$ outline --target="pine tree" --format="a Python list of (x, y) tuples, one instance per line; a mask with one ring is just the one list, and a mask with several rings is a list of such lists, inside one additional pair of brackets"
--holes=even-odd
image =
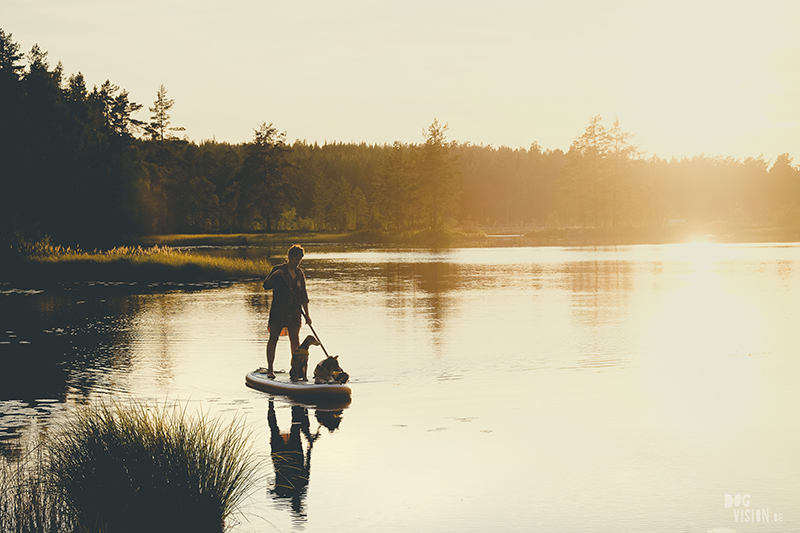
[(410, 225), (410, 214), (412, 210), (414, 184), (413, 164), (413, 147), (397, 141), (392, 146), (385, 149), (380, 170), (376, 175), (374, 184), (375, 196), (375, 207), (384, 222), (389, 225), (394, 231), (398, 231)]
[(604, 219), (603, 211), (607, 203), (608, 190), (605, 188), (608, 176), (608, 166), (607, 162), (610, 149), (610, 137), (608, 132), (602, 124), (602, 117), (598, 115), (591, 118), (583, 134), (574, 140), (570, 147), (569, 156), (570, 167), (564, 199), (576, 218), (582, 221), (583, 225), (588, 225), (587, 216), (594, 227), (600, 227)]
[(283, 210), (296, 195), (296, 190), (289, 177), (289, 172), (292, 168), (289, 158), (290, 149), (285, 142), (286, 134), (277, 130), (272, 124), (261, 123), (254, 133), (254, 141), (246, 146), (246, 154), (239, 176), (239, 189), (240, 199), (239, 204), (245, 212), (246, 224), (252, 228), (265, 228), (268, 232), (273, 230), (273, 222), (277, 222)]
[(458, 177), (455, 170), (455, 162), (451, 152), (452, 145), (446, 141), (447, 124), (441, 125), (435, 118), (432, 124), (422, 133), (426, 136), (426, 141), (422, 148), (419, 172), (421, 179), (420, 186), (422, 203), (430, 218), (430, 225), (433, 230), (437, 230), (444, 219), (456, 213), (459, 190)]
[(174, 99), (167, 99), (167, 93), (168, 91), (162, 83), (157, 92), (157, 97), (152, 108), (148, 108), (152, 114), (151, 121), (146, 130), (153, 140), (158, 142), (160, 147), (163, 149), (163, 142), (176, 137), (170, 132), (177, 131), (185, 131), (184, 127), (170, 127), (171, 121), (170, 111), (175, 103)]
[(632, 158), (637, 155), (637, 148), (630, 143), (631, 133), (622, 131), (618, 118), (615, 118), (612, 128), (608, 131), (609, 145), (608, 156), (610, 165), (609, 174), (609, 181), (611, 209), (611, 227), (616, 228), (619, 223), (620, 213), (630, 211), (631, 196), (630, 171)]

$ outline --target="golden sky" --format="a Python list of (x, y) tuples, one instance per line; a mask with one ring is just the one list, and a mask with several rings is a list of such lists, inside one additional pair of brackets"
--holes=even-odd
[(389, 2), (370, 0), (302, 0), (294, 2), (263, 0), (36, 0), (0, 0), (1, 26), (26, 52), (37, 42), (48, 55), (52, 67), (60, 60), (67, 74), (83, 72), (90, 87), (108, 79), (129, 91), (133, 101), (146, 105), (137, 118), (147, 119), (159, 85), (164, 84), (175, 103), (171, 118), (192, 140), (249, 141), (259, 122), (271, 122), (291, 140), (383, 143), (424, 141), (422, 130), (435, 119), (449, 124), (448, 139), (476, 144), (527, 148), (535, 141), (544, 149), (567, 149), (594, 115), (601, 115), (608, 127), (616, 116), (647, 156), (681, 157), (699, 154), (773, 159), (782, 152), (800, 158), (800, 1), (794, 0), (590, 0), (536, 1), (408, 0)]

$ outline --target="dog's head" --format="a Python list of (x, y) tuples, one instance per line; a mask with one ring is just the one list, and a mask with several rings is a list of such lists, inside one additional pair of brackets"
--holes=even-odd
[(322, 367), (326, 370), (330, 372), (337, 371), (341, 372), (342, 370), (338, 362), (338, 355), (336, 356), (329, 356), (320, 363)]
[(315, 345), (320, 345), (321, 343), (312, 335), (308, 335), (304, 340), (299, 347), (303, 348), (307, 350), (310, 346)]

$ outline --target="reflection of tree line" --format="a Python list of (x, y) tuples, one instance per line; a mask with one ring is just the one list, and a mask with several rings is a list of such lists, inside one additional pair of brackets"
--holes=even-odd
[(628, 308), (628, 300), (632, 293), (633, 264), (628, 261), (582, 261), (568, 264), (567, 269), (569, 284), (573, 297), (572, 311), (575, 319), (587, 333), (586, 345), (582, 346), (577, 356), (576, 365), (581, 368), (600, 368), (617, 366), (629, 356), (620, 350), (611, 351), (607, 345), (608, 337), (607, 329), (623, 321)]
[[(320, 425), (315, 432), (311, 433), (307, 407), (295, 404), (291, 408), (291, 427), (289, 432), (282, 432), (279, 428), (272, 398), (270, 398), (267, 417), (270, 430), (271, 457), (275, 474), (275, 484), (271, 492), (276, 499), (285, 499), (290, 501), (292, 510), (296, 516), (304, 516), (303, 503), (310, 477), (311, 455), (314, 444), (319, 438), (321, 426), (325, 426), (332, 432), (339, 428), (342, 411), (317, 408), (315, 412), (316, 418)], [(308, 449), (304, 450), (303, 438)]]
[[(628, 294), (632, 287), (632, 264), (628, 261), (582, 261), (567, 264), (564, 270), (567, 275), (570, 290), (574, 293), (580, 294), (591, 293), (600, 298), (613, 298), (620, 294)], [(603, 302), (598, 302), (604, 306)]]
[[(4, 298), (0, 304), (4, 335), (9, 337), (8, 330), (15, 335), (0, 347), (5, 354), (5, 370), (15, 370), (16, 377), (12, 383), (16, 398), (39, 397), (62, 398), (66, 387), (67, 369), (72, 377), (79, 376), (77, 380), (69, 382), (76, 393), (88, 395), (94, 384), (93, 370), (97, 368), (120, 367), (130, 364), (130, 354), (125, 347), (129, 341), (126, 332), (128, 319), (140, 311), (141, 302), (138, 298), (88, 290), (76, 290), (14, 298)], [(54, 381), (42, 380), (42, 374), (55, 369), (62, 379)], [(0, 388), (3, 397), (9, 397), (9, 388)], [(3, 377), (9, 377), (9, 372), (2, 372)], [(30, 375), (32, 369), (36, 369), (36, 375)]]
[[(83, 287), (71, 290), (53, 290), (38, 294), (22, 295), (9, 294), (0, 299), (0, 359), (4, 368), (0, 372), (0, 401), (16, 400), (46, 418), (50, 412), (36, 400), (43, 399), (66, 401), (67, 392), (79, 398), (88, 398), (108, 369), (123, 369), (131, 364), (130, 337), (127, 332), (129, 320), (141, 310), (142, 300), (136, 296), (104, 287), (98, 288)], [(24, 427), (16, 427), (9, 435), (18, 435), (24, 431)], [(0, 427), (4, 422), (0, 416)]]
[[(587, 326), (592, 343), (601, 339), (603, 327), (617, 323), (620, 310), (624, 309), (633, 289), (634, 264), (628, 261), (573, 261), (562, 263), (528, 263), (524, 265), (474, 265), (443, 261), (414, 262), (410, 261), (378, 263), (362, 270), (355, 268), (342, 275), (342, 269), (332, 265), (314, 263), (312, 258), (308, 263), (316, 266), (309, 276), (313, 284), (313, 279), (328, 279), (351, 284), (359, 292), (367, 283), (375, 286), (386, 300), (385, 305), (388, 309), (418, 309), (425, 320), (425, 325), (434, 335), (434, 344), (445, 329), (450, 309), (457, 300), (453, 292), (485, 288), (513, 288), (524, 283), (522, 290), (533, 293), (552, 284), (560, 290), (568, 290), (573, 298), (572, 312), (575, 320)], [(620, 354), (598, 354), (588, 346), (586, 352), (577, 364), (581, 366), (591, 366), (617, 364)]]
[(362, 271), (356, 269), (348, 270), (344, 276), (340, 267), (323, 263), (314, 263), (313, 257), (309, 262), (308, 274), (312, 284), (315, 279), (334, 280), (340, 283), (350, 283), (360, 291), (366, 282), (377, 285), (377, 289), (386, 295), (386, 308), (401, 308), (410, 307), (423, 308), (433, 322), (444, 320), (452, 299), (449, 294), (456, 291), (497, 286), (512, 286), (519, 282), (518, 277), (523, 274), (529, 281), (526, 290), (541, 288), (547, 283), (543, 280), (556, 274), (565, 278), (564, 286), (577, 295), (595, 293), (597, 298), (608, 299), (629, 292), (631, 284), (632, 265), (625, 261), (587, 261), (562, 263), (558, 265), (529, 263), (520, 272), (520, 267), (512, 265), (473, 265), (444, 261), (427, 261), (423, 262), (403, 261), (379, 263), (375, 267)]
[[(133, 286), (82, 286), (49, 289), (35, 294), (7, 294), (0, 298), (0, 359), (4, 367), (0, 374), (0, 401), (10, 399), (21, 400), (31, 405), (39, 398), (65, 400), (67, 390), (79, 397), (88, 398), (108, 370), (123, 370), (132, 364), (132, 322), (147, 308), (166, 317), (171, 314), (174, 299), (169, 293)], [(248, 306), (260, 317), (268, 311), (268, 296), (264, 291), (251, 295)], [(165, 326), (166, 319), (157, 321), (159, 326)], [(163, 331), (162, 336), (168, 341), (168, 331)], [(149, 293), (151, 297), (142, 299), (143, 293)]]

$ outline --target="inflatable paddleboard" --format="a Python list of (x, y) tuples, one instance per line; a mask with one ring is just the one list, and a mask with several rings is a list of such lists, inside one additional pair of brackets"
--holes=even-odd
[(342, 401), (349, 401), (352, 392), (350, 387), (344, 384), (316, 384), (312, 381), (306, 382), (291, 382), (287, 375), (272, 379), (268, 378), (266, 372), (260, 372), (260, 369), (248, 373), (245, 380), (247, 385), (255, 389), (274, 394), (284, 395), (301, 399), (329, 402)]

